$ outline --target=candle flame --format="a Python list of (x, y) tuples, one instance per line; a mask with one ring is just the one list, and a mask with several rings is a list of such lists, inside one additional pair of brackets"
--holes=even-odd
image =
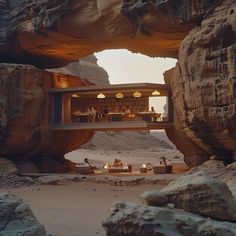
[(142, 167), (145, 168), (146, 168), (146, 164), (143, 164)]

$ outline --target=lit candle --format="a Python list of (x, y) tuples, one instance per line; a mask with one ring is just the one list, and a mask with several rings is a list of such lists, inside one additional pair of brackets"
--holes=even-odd
[(147, 173), (147, 169), (146, 164), (143, 164), (141, 168), (140, 166), (140, 173)]
[(104, 164), (103, 168), (106, 169), (108, 169), (108, 164)]

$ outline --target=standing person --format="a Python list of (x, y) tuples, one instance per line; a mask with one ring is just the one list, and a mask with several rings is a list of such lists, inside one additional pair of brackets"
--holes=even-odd
[(153, 122), (157, 121), (156, 112), (153, 106), (151, 108), (151, 113), (153, 113), (149, 115), (151, 115), (151, 121)]
[(93, 107), (92, 105), (90, 112), (90, 116), (89, 114), (90, 118), (90, 122), (95, 122), (96, 114), (97, 116), (97, 111), (96, 107)]

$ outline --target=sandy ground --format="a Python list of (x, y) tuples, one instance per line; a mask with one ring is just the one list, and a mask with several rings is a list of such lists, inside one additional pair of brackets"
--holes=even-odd
[(105, 231), (102, 227), (102, 221), (109, 215), (109, 210), (112, 206), (114, 202), (121, 201), (126, 201), (139, 202), (138, 195), (147, 190), (159, 189), (163, 187), (163, 185), (141, 185), (128, 187), (126, 186), (113, 186), (106, 184), (100, 184), (85, 182), (79, 182), (77, 183), (70, 183), (66, 185), (50, 185), (27, 187), (10, 190), (14, 193), (25, 200), (30, 206), (37, 218), (46, 228), (47, 232), (55, 236), (86, 236), (105, 235)]
[(158, 165), (162, 157), (166, 158), (169, 164), (183, 164), (183, 160), (182, 156), (178, 155), (177, 151), (174, 149), (167, 149), (153, 148), (151, 149), (143, 149), (129, 150), (121, 151), (101, 150), (79, 149), (70, 153), (66, 155), (66, 158), (74, 162), (79, 163), (83, 163), (84, 158), (88, 158), (92, 165), (96, 166), (97, 168), (101, 168), (105, 163), (109, 163), (113, 162), (115, 158), (121, 159), (123, 163), (131, 164), (137, 168), (143, 165), (141, 164)]
[[(102, 222), (109, 214), (109, 210), (116, 201), (125, 201), (140, 202), (138, 196), (145, 191), (150, 190), (163, 188), (167, 181), (153, 182), (159, 184), (153, 184), (149, 181), (138, 185), (130, 186), (116, 186), (106, 183), (97, 183), (88, 180), (80, 182), (68, 182), (58, 185), (43, 185), (20, 188), (9, 190), (25, 200), (30, 206), (37, 218), (46, 228), (47, 232), (55, 236), (86, 236), (105, 235), (105, 231), (102, 227)], [(150, 167), (160, 163), (161, 158), (165, 157), (169, 163), (175, 165), (174, 170), (175, 174), (169, 174), (169, 178), (174, 179), (178, 177), (186, 171), (186, 167), (183, 163), (183, 155), (177, 151), (169, 141), (163, 132), (156, 132), (154, 137), (144, 133), (127, 133), (124, 134), (120, 133), (116, 134), (112, 133), (98, 135), (88, 146), (70, 153), (65, 157), (77, 163), (82, 163), (84, 158), (88, 158), (92, 165), (101, 168), (106, 162), (113, 162), (115, 158), (121, 159), (123, 163), (132, 164), (134, 172), (130, 175), (140, 175), (139, 170), (142, 164), (146, 164)], [(128, 179), (134, 177), (130, 176), (124, 176), (129, 173), (124, 173), (122, 177), (118, 175), (119, 180), (131, 181)], [(150, 172), (146, 175), (150, 178), (160, 178)], [(161, 180), (168, 180), (167, 175), (160, 175)], [(95, 178), (101, 178), (101, 174), (96, 177), (95, 173)], [(109, 173), (109, 178), (114, 176)]]
[[(165, 181), (161, 181), (154, 185), (147, 181), (148, 184), (143, 184), (132, 186), (116, 186), (105, 183), (97, 183), (86, 180), (86, 182), (71, 182), (60, 185), (41, 185), (9, 190), (25, 200), (30, 206), (37, 218), (46, 228), (47, 232), (55, 236), (85, 236), (106, 235), (101, 223), (109, 214), (109, 210), (116, 201), (125, 201), (140, 202), (138, 196), (145, 191), (164, 188), (158, 183), (165, 183)], [(170, 163), (174, 164), (174, 174), (156, 176), (150, 171), (146, 176), (148, 178), (157, 177), (165, 180), (178, 178), (179, 174), (183, 174), (187, 171), (186, 167), (183, 163), (182, 157), (176, 158), (176, 150), (172, 149), (157, 149), (140, 149), (129, 151), (117, 151), (81, 149), (68, 154), (67, 158), (77, 162), (83, 162), (83, 158), (88, 158), (95, 166), (100, 167), (106, 162), (110, 162), (117, 158), (121, 159), (124, 162), (131, 163), (136, 171), (131, 174), (125, 173), (120, 177), (118, 173), (114, 175), (110, 174), (109, 176), (115, 176), (120, 179), (124, 178), (129, 181), (131, 175), (140, 175), (138, 169), (142, 163), (150, 163), (150, 165), (158, 164), (161, 157), (164, 156), (168, 159)], [(95, 178), (100, 178), (103, 176), (94, 174)]]

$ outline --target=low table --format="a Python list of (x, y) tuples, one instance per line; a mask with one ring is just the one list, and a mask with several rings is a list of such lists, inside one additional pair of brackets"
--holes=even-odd
[(154, 174), (161, 174), (172, 173), (172, 165), (157, 165), (159, 166), (154, 166), (153, 169)]
[(91, 173), (91, 168), (87, 165), (76, 165), (76, 172), (77, 174), (88, 175)]
[(110, 167), (109, 169), (108, 167), (108, 172), (111, 173), (119, 173), (124, 172), (124, 168), (122, 167), (118, 168), (120, 167)]

